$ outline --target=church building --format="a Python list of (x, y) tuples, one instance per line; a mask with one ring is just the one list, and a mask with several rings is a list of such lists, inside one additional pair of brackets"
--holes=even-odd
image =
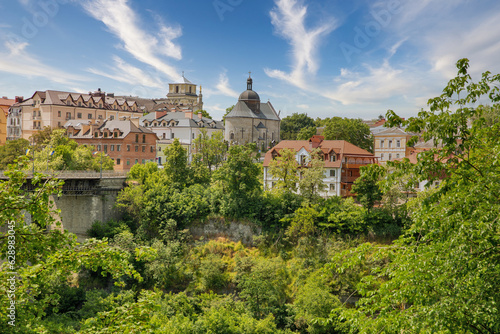
[(167, 100), (161, 102), (173, 105), (188, 107), (194, 112), (198, 111), (203, 109), (202, 93), (202, 89), (200, 85), (200, 91), (198, 96), (196, 90), (196, 84), (194, 84), (184, 77), (184, 71), (182, 77), (175, 83), (169, 83), (169, 91), (167, 95)]
[(280, 119), (278, 115), (270, 102), (261, 103), (259, 95), (252, 89), (252, 77), (247, 78), (247, 90), (240, 94), (238, 101), (230, 113), (225, 116), (225, 138), (229, 143), (241, 145), (252, 142), (256, 143), (258, 148), (263, 148), (265, 150), (279, 142), (280, 126)]

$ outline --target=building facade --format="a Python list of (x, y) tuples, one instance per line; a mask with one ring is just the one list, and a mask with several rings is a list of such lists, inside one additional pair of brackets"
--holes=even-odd
[(407, 132), (400, 128), (388, 128), (373, 134), (374, 138), (374, 153), (381, 163), (385, 163), (386, 161), (390, 161), (400, 159), (409, 156), (411, 152), (411, 148), (406, 146), (409, 140), (414, 134)]
[(162, 102), (179, 106), (184, 106), (188, 107), (194, 111), (203, 110), (202, 92), (202, 88), (200, 85), (199, 95), (196, 94), (197, 86), (184, 77), (184, 72), (182, 76), (176, 83), (169, 83), (169, 91), (167, 95), (167, 100)]
[(107, 154), (114, 162), (114, 170), (127, 171), (135, 164), (144, 164), (148, 162), (154, 162), (156, 158), (156, 146), (157, 136), (151, 131), (139, 125), (137, 117), (136, 119), (110, 120), (101, 121), (99, 120), (87, 120), (83, 121), (73, 120), (68, 121), (65, 125), (68, 136), (80, 145), (84, 145), (93, 146), (98, 154)]
[(35, 92), (32, 97), (23, 102), (16, 105), (17, 112), (21, 117), (21, 137), (27, 139), (35, 133), (47, 126), (54, 128), (62, 128), (67, 121), (72, 120), (85, 121), (98, 120), (103, 121), (107, 119), (111, 120), (126, 117), (139, 117), (142, 115), (136, 102), (127, 100), (122, 98), (115, 98), (113, 94), (107, 94), (99, 89), (96, 92), (85, 94), (48, 90)]
[(280, 125), (281, 120), (270, 102), (261, 103), (259, 95), (252, 89), (253, 82), (250, 76), (247, 80), (247, 90), (240, 94), (238, 101), (230, 112), (225, 117), (225, 140), (232, 144), (237, 144), (242, 145), (248, 143), (256, 143), (258, 148), (264, 148), (265, 151), (279, 141)]
[(319, 149), (324, 156), (324, 183), (327, 187), (322, 196), (326, 197), (335, 196), (341, 196), (343, 197), (352, 196), (351, 190), (353, 182), (360, 176), (359, 167), (378, 162), (375, 155), (348, 142), (341, 140), (326, 140), (321, 136), (314, 136), (309, 140), (283, 140), (266, 153), (263, 164), (264, 168), (264, 189), (268, 190), (272, 189), (274, 183), (277, 181), (269, 171), (270, 162), (280, 155), (280, 151), (286, 148), (294, 151), (298, 168), (307, 168), (307, 163), (310, 159), (311, 153), (314, 149)]
[(7, 126), (8, 128), (8, 115), (10, 107), (17, 101), (13, 99), (8, 99), (8, 98), (4, 96), (4, 97), (0, 98), (0, 145), (5, 145), (6, 141), (7, 141), (8, 133)]

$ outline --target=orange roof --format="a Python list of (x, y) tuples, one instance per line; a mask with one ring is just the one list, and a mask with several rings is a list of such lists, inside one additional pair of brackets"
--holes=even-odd
[(325, 167), (339, 167), (344, 156), (353, 157), (364, 157), (371, 158), (375, 157), (373, 154), (350, 143), (343, 140), (325, 140), (318, 142), (315, 137), (314, 141), (306, 140), (285, 140), (280, 142), (266, 153), (263, 164), (263, 166), (269, 166), (269, 164), (272, 159), (272, 153), (275, 152), (279, 153), (279, 151), (285, 148), (291, 149), (297, 152), (304, 148), (307, 152), (311, 152), (313, 149), (313, 142), (319, 144), (318, 146), (322, 151), (323, 153), (327, 153), (333, 150), (335, 153), (340, 154), (340, 158), (335, 161), (336, 162), (325, 161)]

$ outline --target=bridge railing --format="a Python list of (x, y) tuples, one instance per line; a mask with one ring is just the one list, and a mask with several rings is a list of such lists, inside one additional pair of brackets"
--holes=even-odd
[[(80, 179), (89, 178), (94, 179), (102, 177), (103, 178), (122, 178), (127, 176), (127, 171), (110, 171), (108, 170), (100, 172), (92, 171), (78, 171), (60, 170), (58, 171), (47, 171), (35, 172), (40, 173), (50, 176), (62, 179)], [(0, 179), (7, 179), (7, 177), (4, 173), (4, 171), (0, 171)], [(29, 178), (33, 176), (32, 171), (25, 171), (25, 175)]]

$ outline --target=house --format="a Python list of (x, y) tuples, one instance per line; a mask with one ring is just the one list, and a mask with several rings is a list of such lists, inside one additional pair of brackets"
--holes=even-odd
[(4, 97), (0, 98), (0, 145), (5, 145), (8, 135), (7, 127), (8, 125), (8, 114), (10, 107), (17, 101), (13, 99), (8, 99), (8, 98), (4, 96)]
[(157, 143), (157, 161), (160, 166), (165, 162), (164, 150), (168, 145), (172, 144), (175, 138), (178, 138), (182, 146), (187, 149), (189, 158), (191, 161), (191, 146), (194, 139), (198, 137), (202, 130), (205, 130), (209, 136), (218, 131), (224, 131), (224, 127), (223, 123), (203, 116), (201, 112), (195, 114), (192, 109), (167, 104), (156, 111), (142, 117), (140, 120), (144, 127), (155, 133), (159, 139)]
[(62, 128), (68, 120), (76, 120), (80, 121), (89, 120), (100, 120), (101, 122), (107, 119), (111, 120), (123, 117), (133, 117), (142, 114), (136, 102), (121, 98), (115, 98), (113, 94), (109, 93), (107, 94), (99, 89), (97, 91), (86, 94), (58, 91), (51, 90), (41, 91), (36, 91), (32, 97), (21, 103), (16, 106), (17, 114), (21, 116), (21, 137), (27, 139), (35, 133), (47, 126), (54, 128)]
[(105, 154), (112, 158), (115, 164), (114, 170), (127, 171), (135, 164), (144, 164), (156, 160), (156, 146), (157, 136), (150, 130), (139, 125), (138, 118), (124, 118), (120, 120), (115, 119), (111, 120), (70, 120), (63, 126), (66, 128), (68, 136), (79, 144), (93, 146), (99, 154)]
[(22, 138), (22, 109), (23, 97), (16, 96), (15, 103), (11, 105), (8, 111), (7, 122), (7, 140), (14, 140)]
[(395, 160), (409, 156), (412, 148), (407, 147), (407, 143), (411, 137), (415, 136), (415, 134), (408, 132), (401, 128), (384, 128), (386, 129), (373, 133), (374, 139), (374, 153), (381, 163), (385, 163), (387, 161)]
[(269, 190), (273, 188), (273, 182), (277, 181), (269, 172), (270, 162), (280, 155), (280, 151), (286, 148), (294, 150), (298, 168), (307, 168), (306, 162), (310, 159), (311, 152), (316, 149), (320, 149), (324, 157), (324, 182), (327, 186), (326, 192), (322, 195), (326, 197), (333, 196), (352, 196), (351, 189), (353, 183), (359, 176), (359, 168), (365, 165), (377, 163), (377, 156), (346, 141), (340, 140), (324, 140), (323, 136), (314, 135), (310, 140), (286, 140), (279, 143), (267, 152), (264, 159), (264, 189)]
[(247, 80), (247, 90), (241, 93), (237, 102), (234, 107), (225, 117), (225, 140), (233, 144), (237, 144), (256, 143), (258, 148), (266, 150), (272, 144), (279, 142), (280, 126), (281, 120), (270, 102), (261, 103), (259, 95), (252, 89), (253, 82), (250, 76)]

